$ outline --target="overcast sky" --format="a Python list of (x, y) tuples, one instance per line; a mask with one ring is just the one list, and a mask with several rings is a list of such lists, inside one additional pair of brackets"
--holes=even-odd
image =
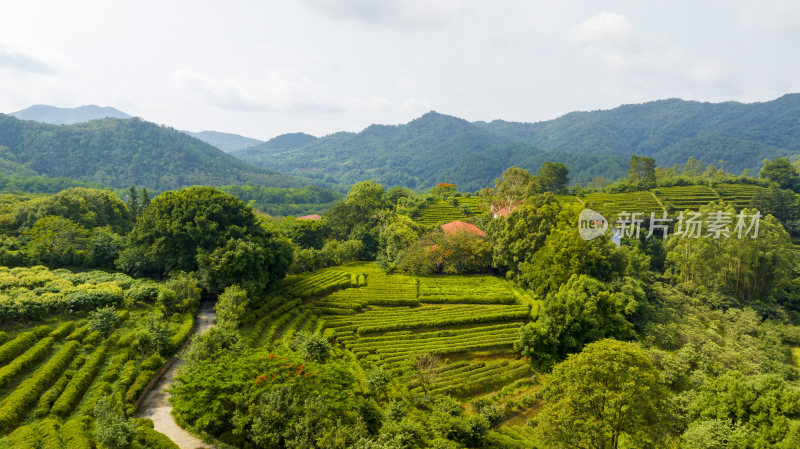
[(415, 0), (171, 1), (74, 1), (0, 0), (0, 112), (12, 112), (37, 103), (71, 107), (87, 104), (112, 106), (145, 119), (192, 131), (217, 130), (265, 139), (284, 133), (302, 131), (322, 136), (339, 130), (358, 131), (372, 123), (402, 124), (430, 110), (474, 120), (538, 121), (554, 118), (573, 110), (591, 110), (672, 97), (705, 101), (766, 101), (800, 88), (800, 4), (797, 0), (499, 1)]

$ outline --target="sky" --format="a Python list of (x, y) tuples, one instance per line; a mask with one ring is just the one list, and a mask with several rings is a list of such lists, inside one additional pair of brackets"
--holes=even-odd
[(110, 106), (150, 121), (190, 131), (212, 130), (235, 133), (264, 140), (287, 132), (305, 132), (319, 136), (339, 131), (358, 131), (373, 123), (401, 124), (432, 110), (473, 121), (498, 119), (528, 122), (552, 119), (574, 110), (596, 110), (666, 98), (706, 101), (768, 101), (800, 88), (800, 2), (793, 0), (506, 1), (434, 0), (145, 1), (76, 1), (0, 0), (0, 112), (10, 113), (37, 103), (70, 108), (86, 104)]

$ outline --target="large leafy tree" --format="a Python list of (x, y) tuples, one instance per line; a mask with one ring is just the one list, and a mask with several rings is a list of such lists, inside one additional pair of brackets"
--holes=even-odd
[(508, 278), (524, 284), (520, 267), (524, 263), (531, 263), (534, 255), (541, 247), (550, 231), (557, 225), (562, 208), (560, 204), (551, 193), (533, 196), (529, 202), (513, 211), (507, 218), (493, 220), (488, 227), (488, 238), (492, 245), (494, 266), (505, 273)]
[(62, 191), (54, 195), (40, 198), (21, 204), (16, 211), (14, 216), (15, 226), (19, 228), (29, 228), (38, 220), (46, 216), (57, 216), (69, 219), (79, 224), (85, 228), (108, 226), (116, 233), (120, 234), (128, 231), (132, 224), (132, 216), (126, 204), (110, 191), (77, 187), (73, 187)]
[(626, 268), (626, 256), (605, 236), (588, 241), (581, 238), (574, 226), (563, 224), (548, 234), (541, 248), (528, 260), (523, 261), (519, 266), (520, 273), (518, 277), (521, 283), (531, 288), (542, 297), (556, 291), (574, 275), (586, 274), (602, 281), (608, 281), (620, 276)]
[(655, 158), (632, 155), (630, 161), (629, 179), (633, 181), (643, 181), (656, 182), (656, 163), (654, 159)]
[(633, 334), (633, 325), (628, 320), (636, 311), (640, 302), (644, 299), (644, 293), (639, 282), (631, 278), (612, 286), (585, 275), (574, 275), (556, 292), (546, 297), (535, 321), (529, 323), (519, 329), (520, 339), (516, 345), (522, 355), (530, 358), (533, 364), (546, 369), (569, 354), (580, 351), (585, 344), (605, 337), (628, 338)]
[(569, 182), (569, 170), (564, 163), (556, 162), (548, 162), (543, 163), (538, 172), (538, 179), (544, 190), (554, 193), (557, 193), (565, 188)]
[(166, 192), (156, 197), (138, 219), (133, 229), (129, 234), (127, 247), (120, 255), (118, 262), (120, 268), (131, 274), (163, 277), (174, 271), (199, 271), (205, 287), (212, 293), (219, 293), (229, 285), (236, 283), (251, 290), (258, 291), (271, 285), (285, 274), (291, 263), (291, 246), (282, 236), (259, 221), (250, 207), (234, 196), (210, 187), (194, 187), (175, 192)]
[(542, 392), (544, 406), (535, 419), (535, 437), (544, 447), (560, 449), (616, 449), (620, 447), (658, 447), (669, 424), (668, 392), (661, 382), (658, 369), (654, 366), (648, 353), (636, 344), (606, 339), (587, 345), (581, 353), (572, 355), (565, 361), (555, 367), (552, 374), (544, 384)]
[(800, 171), (792, 165), (788, 158), (782, 157), (772, 161), (764, 160), (764, 164), (759, 174), (760, 178), (764, 178), (776, 183), (783, 189), (793, 189), (800, 192)]
[(517, 206), (523, 202), (530, 196), (538, 192), (540, 187), (535, 177), (531, 176), (528, 170), (512, 166), (503, 173), (502, 177), (495, 180), (495, 187), (498, 198), (509, 210), (513, 210)]

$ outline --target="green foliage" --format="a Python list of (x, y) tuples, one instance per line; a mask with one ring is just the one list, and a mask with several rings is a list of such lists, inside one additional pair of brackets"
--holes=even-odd
[(10, 425), (21, 418), (30, 405), (34, 403), (52, 381), (59, 377), (77, 352), (80, 343), (72, 341), (66, 343), (44, 364), (37, 369), (31, 376), (20, 383), (0, 404), (0, 431), (4, 430)]
[(240, 321), (246, 312), (248, 300), (246, 291), (240, 287), (235, 285), (231, 285), (225, 289), (223, 293), (219, 295), (218, 300), (215, 306), (217, 322), (217, 325), (225, 329), (229, 329), (233, 330), (238, 329)]
[(612, 287), (586, 275), (572, 275), (567, 283), (563, 284), (557, 291), (547, 296), (535, 321), (527, 324), (519, 330), (520, 341), (515, 344), (516, 348), (536, 366), (547, 369), (571, 353), (580, 352), (584, 345), (599, 339), (610, 337), (626, 339), (633, 335), (633, 326), (628, 320), (636, 311), (640, 302), (645, 299), (641, 283), (627, 277), (624, 284)]
[(557, 162), (556, 163), (548, 161), (543, 164), (539, 169), (537, 178), (544, 191), (555, 193), (561, 192), (569, 183), (569, 169), (563, 163)]
[(89, 356), (81, 369), (72, 377), (62, 393), (53, 404), (51, 409), (51, 413), (63, 417), (67, 416), (76, 404), (78, 400), (84, 393), (94, 378), (101, 365), (105, 362), (105, 358), (108, 350), (108, 346), (102, 346)]
[(531, 196), (540, 191), (540, 185), (538, 179), (531, 176), (527, 170), (511, 166), (503, 173), (502, 177), (495, 180), (495, 185), (496, 193), (502, 205), (512, 210), (518, 205), (526, 201)]
[(89, 313), (89, 329), (100, 332), (104, 335), (108, 335), (115, 325), (118, 318), (117, 312), (113, 306), (107, 306), (96, 310)]
[(656, 183), (656, 165), (655, 160), (651, 157), (645, 157), (633, 155), (630, 160), (629, 180), (634, 182), (641, 181)]
[(333, 239), (327, 241), (320, 251), (312, 248), (295, 248), (293, 264), (291, 268), (292, 273), (299, 273), (318, 270), (324, 268), (360, 260), (365, 250), (364, 244), (361, 240), (353, 239), (342, 241)]
[[(794, 384), (785, 381), (778, 376), (772, 375), (746, 376), (737, 371), (731, 371), (711, 381), (705, 385), (691, 405), (690, 414), (693, 421), (686, 433), (688, 441), (682, 446), (688, 448), (711, 447), (715, 444), (721, 447), (794, 447), (799, 442), (797, 430), (800, 423), (800, 392)], [(703, 436), (714, 443), (700, 446), (702, 431), (708, 432)]]
[(257, 292), (269, 287), (284, 275), (291, 261), (291, 254), (289, 244), (274, 231), (268, 230), (258, 222), (251, 209), (243, 204), (241, 200), (212, 188), (198, 187), (160, 194), (142, 214), (128, 237), (128, 246), (120, 255), (119, 266), (127, 272), (137, 275), (163, 276), (174, 271), (199, 271), (205, 287), (214, 293), (219, 293), (230, 284), (237, 283), (251, 291)]
[(556, 228), (548, 235), (543, 245), (534, 255), (531, 262), (521, 262), (520, 267), (520, 278), (538, 294), (543, 297), (551, 292), (555, 292), (574, 275), (587, 275), (606, 282), (618, 277), (623, 273), (626, 263), (624, 257), (614, 244), (605, 236), (588, 241), (582, 239), (575, 229)]
[[(759, 219), (758, 237), (754, 238), (752, 232), (739, 238), (733, 228), (738, 221), (736, 212), (730, 207), (722, 209), (713, 204), (700, 210), (704, 217), (709, 213), (719, 211), (729, 213), (731, 221), (731, 237), (709, 238), (695, 238), (674, 234), (667, 242), (667, 260), (679, 281), (715, 289), (743, 300), (768, 300), (773, 292), (778, 291), (790, 281), (792, 276), (793, 252), (791, 240), (781, 224), (772, 215)], [(744, 209), (741, 213), (752, 216), (756, 211)], [(746, 218), (745, 226), (749, 225), (751, 218)]]
[(123, 449), (129, 447), (135, 436), (135, 429), (132, 423), (126, 419), (120, 404), (109, 399), (104, 399), (97, 402), (94, 409), (94, 414), (96, 422), (94, 433), (98, 440), (107, 446), (110, 447)]
[(34, 332), (24, 332), (19, 334), (13, 339), (0, 346), (0, 363), (5, 363), (11, 360), (22, 352), (35, 344), (38, 339)]
[(535, 254), (544, 243), (547, 236), (558, 221), (558, 217), (562, 210), (561, 206), (552, 195), (545, 194), (533, 197), (531, 201), (513, 211), (507, 218), (493, 220), (487, 230), (488, 239), (492, 246), (494, 266), (506, 273), (507, 277), (519, 283), (523, 282), (522, 273), (519, 266), (523, 263), (531, 263)]
[(535, 434), (538, 441), (551, 448), (612, 448), (648, 445), (658, 447), (669, 425), (668, 392), (660, 382), (658, 370), (654, 366), (648, 354), (636, 344), (606, 339), (587, 345), (581, 353), (569, 356), (567, 360), (556, 366), (543, 387), (544, 406), (535, 419)]
[(224, 185), (219, 187), (220, 190), (233, 194), (252, 207), (274, 216), (299, 216), (314, 213), (318, 213), (331, 206), (333, 202), (341, 198), (341, 194), (337, 192), (317, 186), (293, 187), (266, 187), (262, 185)]
[(36, 221), (47, 216), (56, 216), (70, 220), (85, 228), (109, 227), (111, 231), (117, 234), (123, 234), (131, 229), (132, 223), (132, 215), (126, 204), (110, 191), (77, 187), (73, 187), (59, 192), (51, 196), (45, 196), (21, 203), (16, 209), (14, 215), (14, 228), (31, 228)]
[(296, 334), (294, 346), (306, 359), (318, 362), (325, 362), (330, 358), (331, 350), (332, 349), (329, 341), (319, 334), (305, 333)]
[(332, 231), (325, 220), (313, 220), (307, 219), (299, 220), (289, 217), (280, 220), (280, 229), (284, 235), (288, 237), (294, 244), (302, 248), (322, 249), (326, 239), (328, 239)]
[(0, 368), (0, 387), (4, 387), (16, 376), (49, 353), (54, 341), (50, 336), (41, 340), (29, 349)]
[(800, 171), (790, 163), (786, 157), (782, 157), (774, 160), (775, 161), (764, 160), (764, 164), (759, 173), (759, 177), (767, 179), (777, 184), (783, 189), (793, 189), (800, 193)]
[(491, 246), (483, 237), (467, 231), (460, 231), (448, 234), (437, 231), (424, 237), (403, 250), (398, 256), (397, 265), (398, 269), (416, 274), (424, 275), (437, 273), (454, 274), (485, 273), (491, 268)]

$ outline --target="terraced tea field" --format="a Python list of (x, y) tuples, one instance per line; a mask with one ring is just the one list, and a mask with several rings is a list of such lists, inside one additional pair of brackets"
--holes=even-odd
[[(389, 371), (413, 392), (421, 390), (410, 372), (410, 365), (418, 354), (432, 354), (439, 360), (432, 373), (429, 394), (454, 396), (466, 402), (480, 396), (500, 405), (509, 401), (510, 390), (518, 402), (515, 409), (523, 413), (533, 406), (538, 383), (528, 362), (519, 358), (512, 348), (518, 338), (517, 329), (530, 319), (533, 299), (504, 280), (493, 276), (443, 276), (419, 277), (384, 273), (373, 263), (357, 263), (287, 278), (280, 289), (262, 301), (243, 323), (242, 333), (253, 347), (290, 348), (298, 332), (321, 332), (333, 341), (335, 354), (353, 361), (360, 372), (379, 367)], [(523, 447), (529, 433), (520, 427), (501, 427), (489, 433), (489, 440), (502, 447)]]
[(689, 209), (697, 209), (711, 202), (720, 202), (720, 197), (708, 186), (697, 186), (686, 186), (660, 187), (654, 190), (655, 195), (658, 197), (666, 209), (670, 212)]
[(663, 210), (650, 191), (642, 191), (638, 192), (609, 194), (607, 193), (591, 193), (586, 195), (583, 199), (586, 207), (599, 212), (612, 222), (616, 220), (617, 214), (621, 212), (642, 212), (648, 216), (652, 212), (660, 214)]
[(416, 222), (426, 225), (434, 225), (441, 224), (456, 220), (463, 220), (467, 217), (461, 210), (442, 200), (438, 199), (420, 208), (413, 218)]
[(738, 209), (748, 207), (752, 199), (759, 190), (763, 190), (765, 188), (757, 186), (744, 184), (719, 184), (714, 187), (715, 190), (724, 201)]

